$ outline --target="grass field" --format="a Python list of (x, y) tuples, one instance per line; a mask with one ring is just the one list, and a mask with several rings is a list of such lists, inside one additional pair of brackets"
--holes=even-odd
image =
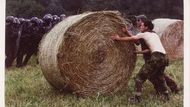
[[(54, 90), (47, 82), (43, 75), (39, 65), (36, 64), (36, 59), (34, 56), (32, 59), (26, 67), (20, 68), (12, 67), (8, 69), (5, 70), (5, 101), (6, 107), (182, 107), (183, 105), (183, 91), (182, 91), (178, 94), (171, 94), (171, 99), (167, 102), (163, 102), (160, 97), (156, 95), (155, 91), (152, 85), (149, 81), (145, 82), (144, 86), (143, 87), (143, 93), (142, 97), (143, 101), (140, 103), (135, 105), (133, 104), (129, 104), (128, 99), (133, 95), (134, 89), (134, 81), (133, 79), (135, 75), (138, 71), (144, 62), (143, 61), (142, 57), (138, 57), (138, 60), (136, 64), (136, 67), (130, 80), (128, 86), (127, 86), (119, 92), (112, 96), (98, 96), (82, 99), (84, 98), (78, 98), (72, 94), (68, 94)], [(183, 88), (183, 60), (180, 60), (172, 62), (168, 68), (167, 66), (166, 73), (168, 74), (176, 81), (181, 88)]]

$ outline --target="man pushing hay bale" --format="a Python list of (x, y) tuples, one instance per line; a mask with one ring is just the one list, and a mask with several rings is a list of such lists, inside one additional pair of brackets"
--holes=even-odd
[(176, 21), (176, 22), (169, 25), (164, 31), (161, 37), (161, 41), (167, 53), (170, 60), (173, 60), (183, 58), (183, 42), (184, 44), (183, 40), (184, 41), (183, 37), (184, 39), (183, 34), (184, 34), (183, 31), (183, 21), (179, 20), (180, 21)]
[(108, 95), (113, 94), (118, 91), (123, 87), (127, 87), (127, 84), (135, 65), (136, 59), (136, 54), (133, 53), (135, 50), (134, 44), (129, 42), (117, 42), (113, 41), (110, 37), (113, 33), (124, 35), (121, 29), (125, 26), (125, 22), (118, 12), (108, 11), (102, 11), (100, 12), (91, 12), (73, 16), (67, 18), (58, 24), (45, 36), (41, 42), (40, 46), (39, 57), (39, 61), (44, 75), (48, 82), (54, 87), (58, 89), (63, 89), (67, 87), (75, 94), (82, 96), (92, 96), (98, 94)]

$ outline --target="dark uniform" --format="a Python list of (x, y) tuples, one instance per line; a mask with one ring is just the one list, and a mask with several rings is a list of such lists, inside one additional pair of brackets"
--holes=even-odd
[(11, 16), (7, 16), (6, 19), (6, 32), (5, 36), (6, 34), (5, 39), (5, 52), (6, 56), (5, 63), (6, 68), (10, 67), (11, 66), (13, 62), (16, 57), (17, 51), (17, 41), (19, 34), (18, 30), (20, 22), (18, 19), (18, 18)]
[(52, 18), (53, 18), (52, 22), (52, 26), (54, 26), (58, 23), (60, 22), (60, 17), (56, 16), (58, 15), (53, 15)]
[(18, 50), (17, 59), (17, 65), (15, 66), (20, 67), (24, 66), (23, 65), (23, 59), (27, 58), (23, 56), (27, 55), (26, 54), (28, 50), (29, 47), (30, 49), (30, 43), (31, 33), (32, 33), (30, 29), (31, 29), (31, 24), (30, 19), (25, 19), (20, 26), (21, 32), (20, 44), (18, 45), (20, 45)]
[(45, 33), (49, 32), (52, 28), (53, 27), (52, 20), (53, 22), (53, 18), (51, 14), (47, 14), (42, 18), (43, 22), (43, 28)]
[(38, 49), (38, 45), (40, 41), (41, 40), (44, 33), (42, 24), (44, 22), (36, 17), (32, 17), (30, 20), (25, 22), (22, 27), (23, 28), (22, 33), (21, 44), (19, 52), (17, 59), (17, 67), (21, 67), (27, 65), (27, 64), (29, 60), (33, 54), (37, 54)]

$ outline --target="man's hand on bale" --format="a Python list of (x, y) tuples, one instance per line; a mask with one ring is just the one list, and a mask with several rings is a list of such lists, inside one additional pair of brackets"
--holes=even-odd
[(128, 32), (128, 28), (127, 27), (123, 27), (122, 30), (124, 33)]
[(115, 40), (119, 40), (120, 38), (121, 37), (117, 34), (113, 34), (115, 35), (111, 36), (111, 39)]
[(127, 26), (123, 28), (122, 29), (122, 30), (125, 34), (126, 35), (130, 36), (131, 38), (131, 34), (128, 29)]

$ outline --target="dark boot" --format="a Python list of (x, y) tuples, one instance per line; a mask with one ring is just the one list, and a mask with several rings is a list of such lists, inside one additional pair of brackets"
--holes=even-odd
[(172, 93), (178, 93), (180, 90), (177, 85), (176, 83), (172, 78), (165, 74), (164, 77), (166, 81), (167, 86), (169, 87)]
[(140, 103), (142, 100), (140, 96), (134, 95), (136, 96), (131, 97), (129, 100), (130, 103), (133, 104)]
[(172, 93), (177, 94), (179, 93), (180, 89), (179, 87), (174, 87), (176, 88), (170, 88)]
[(169, 93), (164, 93), (163, 96), (164, 94), (164, 99), (165, 101), (169, 101), (170, 99)]

